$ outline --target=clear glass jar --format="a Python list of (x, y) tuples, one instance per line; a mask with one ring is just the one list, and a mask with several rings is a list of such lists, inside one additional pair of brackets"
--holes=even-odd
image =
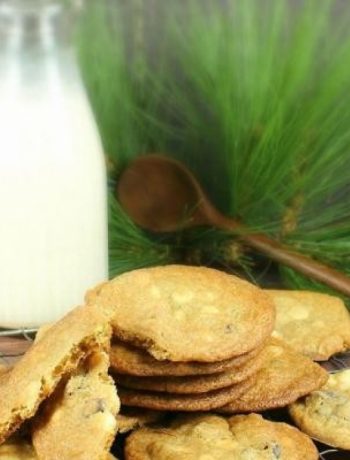
[(37, 0), (9, 0), (0, 2), (0, 264), (0, 327), (35, 326), (55, 320), (74, 306), (82, 302), (85, 291), (90, 287), (107, 278), (107, 240), (106, 175), (102, 146), (79, 73), (70, 39), (72, 26), (64, 2)]

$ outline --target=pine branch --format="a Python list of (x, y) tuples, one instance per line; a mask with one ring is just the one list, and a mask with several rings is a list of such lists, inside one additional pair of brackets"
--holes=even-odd
[[(161, 39), (157, 46), (157, 59), (149, 59), (146, 45), (130, 51), (127, 46), (119, 2), (114, 2), (112, 14), (100, 3), (92, 2), (86, 12), (80, 33), (79, 44), (82, 71), (99, 124), (106, 151), (119, 168), (135, 155), (151, 151), (164, 151), (184, 161), (197, 175), (211, 198), (222, 211), (239, 218), (250, 227), (267, 233), (299, 250), (350, 272), (349, 238), (350, 230), (349, 172), (350, 116), (350, 52), (349, 13), (345, 10), (335, 17), (336, 0), (303, 0), (297, 6), (286, 0), (231, 0), (224, 9), (220, 1), (189, 0), (186, 12), (182, 1), (167, 4)], [(111, 214), (111, 270), (115, 273), (140, 265), (187, 259), (189, 252), (200, 262), (226, 264), (229, 235), (201, 229), (163, 241), (156, 241), (129, 222), (114, 202)], [(280, 267), (288, 284), (297, 287), (301, 284), (299, 275)], [(250, 271), (252, 262), (239, 249), (238, 261)], [(142, 33), (146, 40), (146, 25), (142, 22)], [(136, 70), (142, 68), (142, 85)]]
[(225, 211), (234, 216), (238, 216), (251, 227), (269, 233), (276, 238), (284, 238), (287, 243), (326, 262), (335, 263), (346, 272), (350, 264), (349, 258), (344, 256), (347, 242), (342, 239), (337, 223), (350, 230), (350, 203), (345, 192), (349, 192), (350, 91), (350, 36), (343, 24), (349, 24), (349, 15), (344, 15), (342, 24), (332, 21), (332, 1), (303, 1), (299, 8), (294, 9), (289, 2), (282, 2), (249, 0), (244, 2), (231, 2), (233, 9), (222, 10), (218, 2), (211, 2), (210, 14), (203, 10), (201, 2), (191, 1), (191, 12), (185, 25), (176, 19), (171, 26), (178, 65), (184, 76), (184, 86), (174, 83), (169, 86), (173, 111), (182, 122), (183, 143), (192, 154), (188, 162), (200, 176), (206, 173), (197, 166), (215, 152), (217, 161), (221, 161), (223, 174), (220, 178), (227, 188), (219, 194), (213, 182), (210, 188), (216, 192), (216, 203)]
[(152, 241), (142, 230), (137, 227), (123, 211), (111, 193), (109, 199), (109, 246), (110, 276), (112, 277), (129, 270), (143, 267), (168, 264), (175, 261), (175, 254), (173, 254), (172, 249), (169, 245), (158, 241)]

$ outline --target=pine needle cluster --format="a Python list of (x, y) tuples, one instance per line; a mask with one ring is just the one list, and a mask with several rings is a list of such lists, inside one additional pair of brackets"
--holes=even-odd
[[(114, 164), (113, 178), (117, 178), (119, 168), (134, 156), (151, 151), (166, 152), (185, 162), (199, 178), (213, 201), (223, 212), (239, 218), (250, 227), (266, 233), (301, 251), (350, 273), (350, 18), (343, 3), (336, 0), (303, 0), (296, 2), (284, 0), (252, 0), (167, 2), (159, 5), (159, 14), (163, 11), (160, 45), (156, 47), (157, 59), (150, 55), (147, 43), (147, 0), (130, 2), (134, 27), (123, 29), (123, 3), (115, 1), (109, 10), (100, 2), (87, 9), (79, 35), (80, 63), (107, 152)], [(199, 261), (227, 264), (231, 238), (213, 230), (200, 230), (163, 241), (145, 234), (125, 217), (113, 198), (111, 212), (111, 269), (113, 273), (143, 265), (163, 263), (197, 254)], [(284, 267), (280, 267), (285, 282), (292, 287), (310, 287), (311, 281)], [(123, 259), (123, 241), (136, 250), (127, 260)], [(249, 268), (250, 262), (239, 249), (233, 258)], [(325, 287), (311, 283), (317, 290)]]

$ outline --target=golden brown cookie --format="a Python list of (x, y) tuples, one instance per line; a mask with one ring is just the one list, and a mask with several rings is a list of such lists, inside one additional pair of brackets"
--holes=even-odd
[(350, 369), (346, 369), (330, 375), (328, 381), (320, 390), (316, 391), (292, 404), (289, 408), (289, 412), (297, 426), (301, 428), (304, 432), (326, 444), (347, 450), (350, 450)]
[(19, 427), (22, 422), (35, 414), (40, 403), (50, 395), (63, 376), (77, 368), (78, 364), (87, 354), (100, 349), (109, 349), (111, 331), (108, 315), (98, 307), (94, 306), (76, 308), (51, 327), (49, 334), (45, 334), (42, 339), (32, 345), (28, 351), (14, 366), (10, 371), (0, 376), (0, 443)]
[(326, 371), (308, 358), (295, 351), (290, 347), (278, 339), (271, 339), (269, 343), (262, 352), (264, 355), (264, 363), (261, 368), (254, 376), (254, 383), (246, 392), (223, 407), (219, 409), (220, 412), (229, 413), (235, 413), (259, 411), (282, 407), (293, 402), (299, 398), (319, 388), (327, 381), (328, 375)]
[(121, 341), (113, 340), (110, 352), (111, 369), (117, 373), (138, 376), (180, 376), (213, 374), (222, 372), (228, 369), (237, 368), (247, 363), (255, 357), (261, 351), (262, 346), (237, 357), (226, 360), (211, 363), (191, 362), (174, 362), (167, 360), (158, 360), (153, 357), (147, 352), (141, 349)]
[(118, 374), (113, 374), (117, 383), (127, 388), (155, 391), (160, 392), (184, 394), (203, 393), (231, 386), (245, 380), (255, 374), (263, 364), (264, 353), (262, 353), (240, 368), (233, 368), (220, 373), (214, 374), (194, 376), (162, 377), (137, 377)]
[(284, 423), (271, 422), (263, 419), (260, 415), (254, 414), (227, 418), (206, 414), (207, 415), (179, 416), (166, 428), (157, 427), (140, 429), (132, 433), (126, 440), (125, 455), (127, 460), (196, 460), (201, 459), (216, 460), (318, 460), (318, 454), (315, 446), (308, 437), (295, 428)]
[(187, 394), (185, 395), (137, 390), (133, 390), (118, 386), (118, 391), (122, 404), (128, 406), (149, 408), (150, 409), (168, 411), (168, 410), (181, 411), (201, 411), (208, 410), (220, 407), (224, 405), (233, 399), (237, 398), (248, 389), (253, 383), (254, 376), (251, 378), (230, 387), (205, 393), (197, 394)]
[(266, 292), (270, 295), (274, 302), (276, 307), (276, 323), (274, 335), (281, 338), (298, 351), (317, 361), (327, 360), (332, 355), (350, 348), (350, 316), (342, 300), (336, 297), (315, 292), (301, 291), (267, 290)]
[(5, 364), (0, 363), (0, 375), (3, 375), (8, 372), (11, 368), (11, 367)]
[(26, 441), (17, 437), (8, 439), (4, 444), (0, 445), (0, 460), (35, 460), (38, 458), (35, 453), (33, 447)]
[(69, 460), (73, 459), (86, 460), (94, 459), (99, 460), (105, 460), (117, 431), (116, 415), (120, 408), (120, 404), (113, 379), (107, 375), (109, 364), (108, 354), (104, 352), (95, 352), (88, 357), (71, 376), (66, 383), (62, 383), (48, 400), (44, 402), (40, 415), (35, 419), (32, 436), (34, 448), (40, 460)]
[(48, 331), (52, 326), (55, 323), (49, 323), (41, 326), (36, 333), (34, 340), (34, 342), (36, 342), (40, 340)]
[(114, 309), (112, 324), (115, 335), (124, 341), (130, 342), (148, 350), (151, 355), (160, 360), (213, 362), (228, 359), (248, 352), (261, 345), (271, 333), (274, 325), (275, 309), (269, 296), (257, 287), (236, 277), (217, 270), (201, 267), (173, 265), (136, 270), (126, 273), (104, 284), (87, 293), (86, 302)]
[(164, 418), (166, 412), (160, 411), (156, 411), (143, 408), (128, 407), (124, 406), (121, 411), (117, 416), (118, 432), (121, 433), (126, 433), (136, 428), (142, 427), (151, 423), (157, 422)]

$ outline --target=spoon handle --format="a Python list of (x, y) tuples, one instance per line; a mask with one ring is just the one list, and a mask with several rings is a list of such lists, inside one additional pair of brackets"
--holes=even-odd
[(234, 231), (240, 233), (239, 238), (249, 246), (277, 262), (285, 265), (317, 281), (322, 282), (332, 288), (350, 297), (350, 277), (341, 272), (326, 265), (310, 257), (297, 252), (262, 234), (258, 233), (252, 233), (242, 225), (222, 215), (220, 219), (216, 219), (222, 229)]

